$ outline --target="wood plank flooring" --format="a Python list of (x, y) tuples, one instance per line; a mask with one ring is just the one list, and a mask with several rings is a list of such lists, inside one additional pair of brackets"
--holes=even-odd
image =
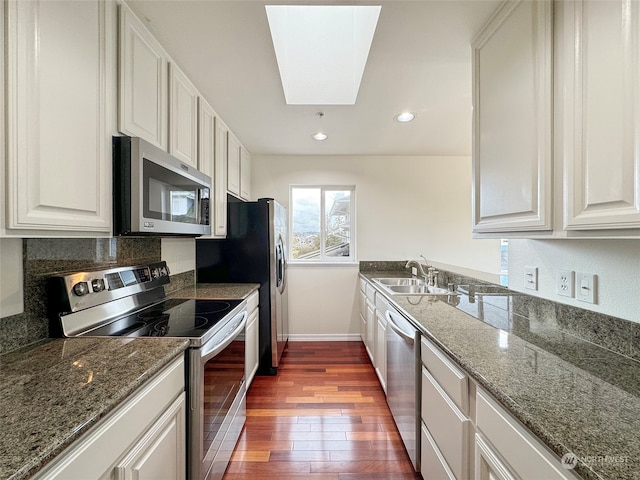
[(364, 480), (386, 479), (390, 480), (421, 479), (420, 475), (414, 472), (388, 408), (384, 394), (362, 343), (358, 342), (290, 342), (276, 377), (255, 377), (247, 397), (247, 420), (223, 480), (234, 480), (254, 478), (258, 480)]

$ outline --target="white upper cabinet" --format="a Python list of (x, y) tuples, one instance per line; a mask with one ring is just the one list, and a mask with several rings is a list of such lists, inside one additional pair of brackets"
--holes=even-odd
[(563, 23), (561, 96), (563, 113), (562, 154), (564, 158), (565, 190), (565, 228), (571, 230), (630, 228), (640, 228), (640, 71), (638, 66), (640, 58), (640, 2), (623, 0), (599, 1), (575, 1), (557, 4)]
[(115, 3), (96, 0), (78, 2), (22, 1), (10, 0), (3, 5), (6, 10), (6, 97), (7, 227), (10, 234), (26, 236), (37, 234), (79, 234), (86, 232), (109, 234), (111, 227), (111, 136), (115, 130), (115, 76), (116, 18)]
[(210, 196), (210, 211), (211, 237), (226, 237), (226, 156), (227, 135), (228, 131), (224, 123), (217, 118), (216, 113), (203, 97), (199, 97), (199, 120), (198, 124), (199, 132), (198, 138), (199, 154), (199, 170), (212, 178), (212, 190)]
[(497, 232), (550, 230), (552, 226), (552, 45), (552, 3), (548, 1), (517, 0), (504, 2), (473, 42), (473, 97), (474, 115), (473, 144), (473, 232)]
[(241, 164), (240, 157), (240, 143), (233, 133), (229, 131), (228, 138), (227, 167), (227, 190), (236, 197), (240, 197), (240, 168)]
[(169, 154), (198, 169), (198, 92), (185, 74), (179, 69), (175, 63), (169, 63), (169, 85), (170, 97), (169, 120)]
[(214, 175), (214, 211), (212, 221), (212, 236), (225, 237), (227, 233), (227, 171), (228, 139), (229, 131), (225, 123), (218, 117), (215, 118), (215, 152)]
[(119, 96), (119, 131), (127, 135), (140, 137), (166, 151), (167, 147), (168, 117), (167, 112), (168, 94), (167, 79), (168, 75), (167, 68), (169, 56), (158, 42), (125, 4), (120, 4)]
[(242, 146), (240, 148), (240, 195), (242, 199), (249, 200), (251, 199), (251, 157), (248, 151)]
[(214, 161), (215, 163), (215, 123), (216, 113), (210, 105), (203, 97), (198, 98), (198, 153), (199, 163), (198, 170), (212, 178), (212, 188), (215, 188)]

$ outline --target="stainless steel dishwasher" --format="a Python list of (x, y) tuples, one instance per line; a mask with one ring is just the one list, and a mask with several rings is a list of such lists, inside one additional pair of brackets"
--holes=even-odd
[(387, 358), (387, 402), (408, 454), (415, 470), (420, 471), (419, 447), (420, 435), (420, 386), (419, 355), (420, 333), (410, 322), (391, 307), (386, 312), (387, 323), (386, 336)]

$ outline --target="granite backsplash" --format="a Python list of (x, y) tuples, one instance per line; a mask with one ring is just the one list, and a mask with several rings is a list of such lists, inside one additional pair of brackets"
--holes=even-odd
[[(49, 337), (49, 321), (47, 317), (47, 301), (46, 278), (54, 273), (115, 267), (156, 262), (161, 260), (161, 238), (142, 238), (115, 237), (111, 238), (75, 238), (23, 239), (24, 299), (24, 313), (0, 318), (0, 355), (45, 338)], [(171, 276), (171, 285), (166, 288), (167, 292), (173, 291), (195, 283), (195, 272), (191, 271)]]

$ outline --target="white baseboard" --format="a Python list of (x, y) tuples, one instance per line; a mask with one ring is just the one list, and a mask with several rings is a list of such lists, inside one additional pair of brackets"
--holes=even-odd
[(361, 337), (360, 334), (289, 334), (289, 341), (293, 342), (304, 341), (361, 341)]

